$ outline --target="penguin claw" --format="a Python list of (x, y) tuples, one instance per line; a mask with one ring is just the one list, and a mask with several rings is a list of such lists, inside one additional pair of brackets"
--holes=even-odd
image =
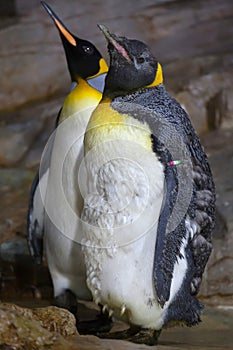
[(121, 307), (120, 314), (120, 316), (123, 316), (126, 310), (126, 306), (124, 303)]
[(110, 309), (109, 312), (109, 317), (111, 318), (113, 316), (114, 312), (114, 310)]
[(105, 313), (108, 311), (108, 306), (109, 305), (105, 304), (102, 309), (102, 312)]

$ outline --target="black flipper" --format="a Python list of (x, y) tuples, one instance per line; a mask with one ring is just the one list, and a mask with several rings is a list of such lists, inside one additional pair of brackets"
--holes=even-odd
[(52, 151), (55, 131), (59, 123), (59, 119), (61, 112), (62, 108), (61, 108), (56, 119), (54, 131), (52, 135), (49, 139), (43, 154), (43, 159), (39, 169), (37, 171), (31, 187), (29, 198), (29, 204), (27, 218), (27, 238), (29, 250), (31, 255), (37, 264), (41, 264), (43, 255), (43, 247), (44, 225), (44, 221), (45, 213), (44, 204), (41, 195), (40, 182), (43, 181), (43, 178), (49, 170), (50, 162)]
[(39, 191), (39, 170), (38, 170), (34, 179), (32, 185), (30, 193), (29, 205), (27, 219), (27, 238), (29, 250), (31, 255), (36, 263), (40, 264), (42, 262), (43, 250), (43, 244), (44, 224), (44, 213), (43, 209), (38, 214), (36, 218), (35, 213), (36, 209), (35, 202), (35, 198), (40, 195)]
[(177, 293), (166, 311), (164, 322), (165, 326), (184, 325), (191, 327), (197, 324), (201, 321), (200, 316), (203, 309), (203, 305), (197, 298), (190, 294), (190, 286), (192, 282), (193, 277), (193, 273), (195, 270), (195, 268), (192, 256), (192, 249), (190, 244), (188, 244), (185, 250), (185, 254), (189, 263), (187, 267), (187, 271), (181, 287)]
[(170, 297), (170, 290), (173, 273), (174, 265), (180, 255), (180, 249), (183, 239), (186, 235), (184, 221), (183, 219), (175, 229), (168, 233), (168, 222), (176, 202), (178, 190), (178, 176), (176, 167), (170, 166), (169, 163), (172, 160), (170, 152), (156, 139), (154, 135), (152, 135), (153, 148), (154, 152), (158, 155), (161, 162), (164, 166), (164, 173), (165, 183), (164, 181), (165, 193), (162, 208), (158, 223), (154, 265), (154, 278), (156, 291), (159, 303), (163, 307), (165, 303)]

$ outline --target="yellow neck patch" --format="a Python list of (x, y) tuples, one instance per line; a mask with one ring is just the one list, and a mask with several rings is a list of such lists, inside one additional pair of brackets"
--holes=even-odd
[(108, 66), (106, 62), (102, 57), (99, 62), (99, 67), (100, 65), (99, 71), (94, 75), (87, 78), (93, 78), (104, 73), (107, 73), (108, 71)]
[(116, 110), (111, 107), (111, 99), (105, 98), (97, 107), (92, 114), (88, 124), (87, 129), (85, 136), (85, 146), (86, 152), (90, 150), (94, 147), (104, 142), (116, 140), (123, 140), (132, 141), (151, 151), (152, 147), (151, 136), (151, 132), (148, 125), (144, 124), (132, 117), (126, 114), (121, 114)]
[(154, 81), (150, 84), (145, 87), (148, 88), (156, 86), (162, 83), (163, 81), (163, 77), (162, 68), (159, 62), (158, 61), (158, 66)]
[(61, 114), (59, 119), (59, 123), (60, 123), (64, 120), (73, 115), (89, 109), (91, 114), (92, 109), (96, 107), (100, 101), (102, 97), (102, 93), (101, 93), (97, 90), (91, 87), (84, 79), (80, 78), (78, 78), (78, 84), (70, 93), (66, 98), (64, 102)]

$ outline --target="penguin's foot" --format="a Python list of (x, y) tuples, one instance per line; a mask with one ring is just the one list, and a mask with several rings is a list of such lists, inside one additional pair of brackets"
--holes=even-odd
[(69, 311), (77, 318), (77, 313), (78, 305), (76, 296), (73, 292), (68, 289), (66, 289), (63, 293), (55, 297), (54, 305), (58, 307), (67, 309)]
[(161, 330), (145, 329), (140, 329), (140, 331), (135, 334), (131, 337), (130, 336), (127, 340), (132, 342), (134, 343), (143, 344), (151, 346), (159, 344), (158, 343), (158, 339), (161, 332)]
[(129, 341), (135, 343), (149, 345), (157, 345), (159, 336), (161, 332), (161, 330), (146, 329), (136, 326), (132, 326), (128, 329), (123, 331), (108, 333), (97, 334), (99, 338), (113, 339), (117, 339)]
[(96, 334), (106, 333), (110, 331), (112, 327), (112, 319), (107, 313), (103, 312), (102, 308), (100, 312), (97, 316), (95, 320), (79, 321), (76, 325), (78, 332), (83, 335), (87, 334), (98, 335)]

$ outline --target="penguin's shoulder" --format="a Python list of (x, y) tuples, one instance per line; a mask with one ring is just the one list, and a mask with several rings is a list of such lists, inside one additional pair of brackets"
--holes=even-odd
[(145, 124), (141, 125), (140, 121), (134, 118), (132, 114), (126, 109), (122, 110), (114, 107), (116, 107), (113, 100), (109, 98), (104, 98), (101, 102), (93, 112), (90, 118), (87, 128), (85, 136), (85, 143), (86, 149), (90, 149), (100, 143), (115, 140), (126, 140), (130, 141), (135, 142), (139, 144), (150, 152), (152, 147), (151, 135), (149, 126)]
[(136, 104), (141, 106), (150, 111), (154, 112), (168, 122), (174, 125), (176, 125), (186, 129), (189, 128), (192, 132), (194, 131), (190, 121), (189, 117), (185, 111), (177, 101), (168, 93), (163, 84), (149, 88), (143, 88), (137, 91), (132, 94), (122, 97), (123, 101)]
[(74, 87), (66, 98), (64, 102), (60, 116), (59, 123), (69, 117), (74, 115), (74, 113), (82, 112), (83, 111), (96, 106), (99, 102), (101, 100), (102, 94), (101, 92), (94, 88), (85, 80), (80, 78), (78, 81), (77, 85)]

